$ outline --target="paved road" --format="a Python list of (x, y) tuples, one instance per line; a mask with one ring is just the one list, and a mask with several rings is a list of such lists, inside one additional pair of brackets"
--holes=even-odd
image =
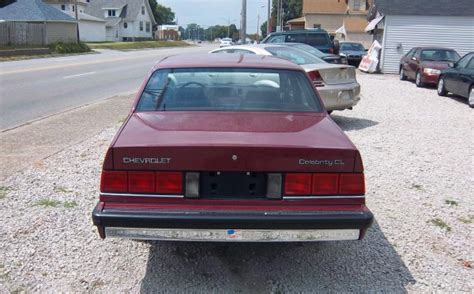
[(130, 93), (137, 90), (149, 70), (157, 61), (166, 56), (170, 55), (194, 52), (206, 52), (212, 49), (215, 45), (203, 45), (198, 47), (132, 51), (127, 52), (104, 50), (97, 54), (7, 62), (0, 63), (0, 130), (8, 129), (45, 116), (110, 97), (121, 94)]

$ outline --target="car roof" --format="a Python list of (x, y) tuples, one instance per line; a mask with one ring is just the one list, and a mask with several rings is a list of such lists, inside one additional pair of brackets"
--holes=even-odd
[(167, 57), (161, 60), (154, 68), (153, 70), (167, 68), (213, 68), (217, 67), (236, 68), (251, 68), (274, 69), (283, 69), (304, 71), (301, 67), (287, 60), (271, 56), (263, 55), (239, 54), (184, 54), (182, 55), (176, 55)]
[(430, 46), (432, 47), (426, 46), (424, 47), (414, 47), (414, 49), (431, 50), (435, 49), (446, 50), (455, 51), (455, 50), (451, 48), (442, 47)]
[(272, 47), (288, 47), (285, 43), (281, 43), (277, 44), (273, 43), (262, 43), (264, 44), (246, 45), (235, 45), (222, 48), (220, 48), (210, 51), (212, 52), (216, 51), (233, 50), (246, 50), (251, 51), (257, 54), (261, 54), (272, 55), (271, 53), (266, 50), (265, 49), (265, 48)]
[(290, 34), (307, 33), (327, 33), (327, 31), (323, 29), (317, 28), (315, 29), (295, 30), (288, 31), (276, 32), (271, 33), (271, 35), (277, 35)]

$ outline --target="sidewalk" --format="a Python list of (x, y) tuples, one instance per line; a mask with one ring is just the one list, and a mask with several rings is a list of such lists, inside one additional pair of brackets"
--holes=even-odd
[(85, 140), (95, 135), (104, 129), (119, 124), (126, 117), (130, 109), (133, 98), (133, 95), (123, 95), (109, 98), (96, 103), (84, 106), (39, 120), (29, 124), (7, 131), (0, 133), (0, 181), (4, 181), (8, 177), (12, 175), (16, 172), (34, 165), (41, 165), (41, 160), (46, 158), (70, 146)]

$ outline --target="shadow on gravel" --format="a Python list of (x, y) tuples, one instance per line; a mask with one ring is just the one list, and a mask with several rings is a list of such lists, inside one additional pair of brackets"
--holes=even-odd
[(367, 119), (356, 118), (352, 117), (334, 115), (334, 113), (331, 117), (339, 126), (343, 131), (361, 130), (362, 129), (368, 128), (374, 126), (378, 124), (378, 122)]
[(238, 292), (251, 293), (274, 292), (278, 293), (289, 292), (382, 292), (406, 292), (405, 287), (414, 281), (410, 272), (384, 235), (376, 221), (363, 241), (314, 243), (199, 243), (155, 242), (151, 244), (146, 274), (142, 281), (141, 293), (170, 292)]
[(468, 106), (468, 99), (463, 97), (452, 94), (448, 94), (448, 96), (444, 97), (438, 97), (441, 98), (448, 98), (457, 102), (464, 104)]

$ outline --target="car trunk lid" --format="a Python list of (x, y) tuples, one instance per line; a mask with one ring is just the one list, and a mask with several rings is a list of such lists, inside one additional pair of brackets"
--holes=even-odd
[(307, 72), (318, 71), (325, 84), (331, 85), (352, 83), (356, 81), (356, 77), (355, 68), (351, 66), (346, 65), (326, 64), (311, 64), (307, 65), (303, 65), (303, 67)]
[(231, 113), (215, 112), (150, 112), (146, 113), (136, 113), (131, 116), (113, 145), (113, 161), (114, 169), (123, 170), (159, 170), (192, 171), (292, 172), (352, 172), (354, 167), (356, 148), (334, 122), (327, 115), (316, 113), (277, 113), (235, 112)]

